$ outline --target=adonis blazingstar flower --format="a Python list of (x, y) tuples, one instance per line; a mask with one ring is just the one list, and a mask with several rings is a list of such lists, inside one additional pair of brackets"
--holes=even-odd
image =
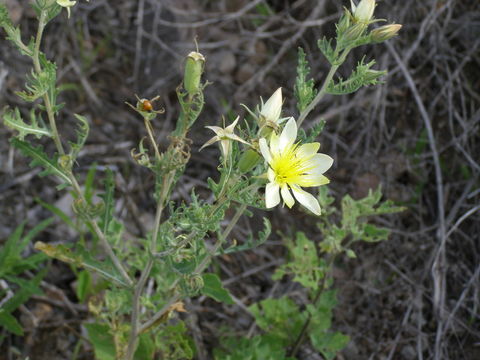
[(232, 140), (241, 142), (245, 144), (250, 145), (249, 143), (245, 141), (234, 133), (234, 129), (240, 117), (237, 117), (234, 122), (227, 127), (226, 128), (222, 128), (218, 126), (207, 126), (205, 127), (215, 132), (216, 135), (213, 137), (202, 146), (199, 151), (208, 146), (220, 140), (222, 152), (224, 159), (227, 159), (231, 150), (231, 142)]
[(291, 208), (295, 202), (294, 198), (301, 204), (316, 215), (320, 215), (321, 212), (319, 203), (315, 197), (301, 188), (304, 187), (311, 187), (324, 185), (330, 182), (323, 174), (333, 165), (333, 159), (329, 156), (318, 152), (320, 145), (318, 142), (303, 144), (295, 143), (297, 135), (297, 126), (294, 119), (290, 118), (283, 129), (280, 135), (272, 134), (269, 145), (265, 138), (260, 139), (259, 144), (261, 152), (269, 167), (267, 174), (269, 182), (266, 186), (265, 195), (267, 208), (274, 207), (280, 203), (280, 195), (286, 205)]
[(352, 12), (353, 16), (357, 22), (363, 23), (366, 24), (370, 23), (371, 18), (372, 19), (374, 11), (376, 5), (375, 0), (361, 0), (357, 7), (355, 5), (353, 1), (354, 0), (351, 0), (351, 4)]

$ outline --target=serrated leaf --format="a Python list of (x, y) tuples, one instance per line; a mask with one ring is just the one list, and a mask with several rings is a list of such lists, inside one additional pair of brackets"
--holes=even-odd
[(122, 286), (128, 286), (112, 264), (108, 260), (100, 261), (93, 258), (89, 252), (78, 245), (76, 252), (63, 245), (57, 245), (47, 244), (39, 241), (35, 243), (35, 249), (43, 252), (48, 256), (70, 264), (94, 271), (108, 280), (113, 281)]
[(298, 49), (298, 56), (297, 75), (294, 89), (294, 93), (297, 100), (297, 107), (300, 113), (310, 104), (317, 94), (317, 90), (315, 88), (315, 84), (313, 79), (307, 79), (310, 75), (310, 68), (304, 51), (300, 46)]
[(336, 82), (332, 80), (327, 87), (326, 92), (333, 95), (342, 95), (352, 93), (364, 86), (377, 84), (380, 77), (385, 75), (387, 71), (382, 71), (372, 70), (371, 68), (376, 62), (373, 60), (365, 65), (364, 60), (363, 58), (357, 65), (356, 69), (352, 73), (346, 81), (341, 78)]
[(223, 302), (227, 304), (235, 304), (230, 294), (223, 286), (219, 277), (215, 274), (212, 273), (202, 274), (202, 277), (204, 282), (204, 286), (201, 291), (204, 295), (208, 296), (219, 302)]
[(42, 65), (42, 70), (39, 72), (32, 70), (30, 75), (27, 75), (27, 82), (25, 85), (26, 91), (21, 91), (15, 93), (21, 97), (24, 101), (32, 102), (43, 96), (49, 92), (52, 88), (55, 89), (56, 85), (56, 65), (53, 63), (47, 60), (42, 53), (39, 58)]
[(6, 330), (19, 336), (24, 336), (23, 329), (16, 319), (15, 317), (14, 317), (9, 313), (3, 309), (0, 309), (0, 325), (6, 329)]
[(5, 125), (13, 130), (18, 131), (17, 137), (22, 141), (26, 135), (34, 135), (37, 139), (43, 136), (52, 137), (50, 130), (45, 127), (39, 126), (35, 113), (34, 109), (31, 110), (30, 115), (30, 124), (26, 123), (23, 119), (18, 108), (12, 110), (7, 107), (3, 110), (2, 118)]
[(77, 140), (76, 142), (69, 142), (71, 149), (70, 154), (73, 160), (77, 159), (78, 154), (83, 147), (89, 134), (89, 127), (88, 120), (83, 116), (78, 114), (74, 114), (75, 118), (79, 121), (79, 125), (78, 125), (76, 130)]
[(62, 182), (64, 184), (70, 185), (70, 180), (68, 176), (59, 166), (56, 157), (51, 160), (43, 150), (41, 146), (34, 147), (27, 142), (21, 140), (16, 138), (11, 138), (11, 144), (22, 152), (26, 156), (32, 159), (32, 161), (30, 164), (31, 167), (37, 166), (41, 166), (45, 169), (40, 174), (40, 176), (43, 176), (51, 174), (57, 176)]
[(331, 43), (332, 40), (330, 39), (327, 40), (326, 37), (322, 37), (324, 38), (318, 40), (317, 45), (319, 49), (329, 62), (333, 66), (336, 61), (337, 57)]

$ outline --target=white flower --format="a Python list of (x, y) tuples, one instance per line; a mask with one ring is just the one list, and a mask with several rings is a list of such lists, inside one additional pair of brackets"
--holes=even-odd
[(373, 16), (374, 10), (376, 5), (375, 0), (361, 0), (358, 6), (355, 6), (355, 5), (352, 0), (351, 1), (352, 13), (354, 17), (357, 21), (362, 23), (367, 24), (369, 23)]
[(268, 164), (269, 168), (267, 173), (269, 182), (266, 186), (265, 196), (267, 209), (273, 207), (280, 203), (280, 195), (287, 207), (291, 208), (295, 202), (294, 198), (310, 211), (317, 215), (321, 213), (320, 206), (316, 198), (308, 192), (304, 191), (301, 187), (311, 187), (323, 185), (330, 182), (323, 174), (333, 165), (333, 160), (330, 156), (317, 152), (320, 146), (320, 143), (309, 143), (301, 145), (295, 142), (297, 135), (297, 126), (294, 119), (290, 118), (282, 131), (280, 136), (273, 134), (268, 145), (266, 139), (262, 138), (259, 142), (261, 152)]
[(262, 108), (260, 112), (260, 115), (267, 124), (269, 123), (276, 124), (278, 123), (280, 117), (282, 106), (282, 93), (281, 88), (278, 88), (270, 98), (268, 99), (266, 103), (262, 105)]
[(70, 17), (70, 7), (73, 7), (76, 3), (76, 1), (68, 0), (56, 0), (56, 3), (62, 7), (63, 7), (67, 9), (68, 17)]
[(227, 159), (229, 154), (231, 150), (231, 141), (233, 140), (241, 142), (245, 144), (251, 145), (238, 136), (234, 134), (234, 129), (240, 117), (237, 117), (234, 122), (227, 127), (226, 128), (222, 128), (218, 126), (207, 126), (205, 127), (215, 132), (216, 136), (213, 137), (202, 146), (199, 151), (208, 146), (220, 140), (222, 152), (224, 159)]

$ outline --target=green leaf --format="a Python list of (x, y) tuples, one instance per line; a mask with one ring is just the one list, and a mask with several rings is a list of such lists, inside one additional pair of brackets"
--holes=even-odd
[(113, 281), (122, 286), (127, 287), (129, 285), (125, 283), (122, 277), (108, 259), (103, 261), (99, 261), (93, 258), (89, 251), (83, 249), (81, 245), (78, 243), (76, 252), (63, 245), (57, 245), (47, 244), (39, 241), (35, 243), (35, 249), (40, 250), (48, 256), (73, 265), (86, 268), (84, 269), (95, 271), (109, 281)]
[(327, 87), (326, 92), (333, 95), (342, 95), (352, 93), (364, 86), (378, 84), (378, 79), (383, 76), (388, 72), (382, 71), (372, 70), (371, 67), (375, 64), (374, 60), (364, 65), (364, 59), (362, 59), (357, 65), (356, 69), (355, 69), (347, 80), (344, 80), (340, 77), (336, 83), (332, 80)]
[(84, 325), (87, 330), (89, 340), (93, 346), (95, 354), (95, 358), (98, 360), (116, 360), (116, 354), (115, 347), (112, 335), (110, 333), (110, 329), (108, 325), (95, 323), (86, 323)]
[(0, 325), (6, 329), (6, 330), (19, 336), (24, 336), (23, 329), (16, 319), (15, 317), (14, 317), (9, 313), (3, 309), (0, 309)]
[(114, 201), (114, 192), (115, 188), (114, 175), (110, 168), (106, 168), (105, 174), (106, 176), (104, 182), (105, 189), (105, 193), (99, 196), (103, 199), (105, 204), (103, 214), (100, 215), (100, 219), (99, 225), (103, 230), (104, 234), (108, 233), (110, 223), (113, 219)]
[(8, 127), (19, 132), (17, 136), (22, 141), (26, 135), (34, 135), (38, 139), (43, 136), (52, 137), (52, 135), (49, 129), (45, 127), (39, 126), (37, 120), (34, 109), (31, 110), (30, 115), (30, 124), (26, 123), (23, 119), (18, 108), (12, 110), (7, 107), (3, 109), (3, 114), (2, 116), (4, 124)]
[(297, 107), (300, 113), (310, 104), (317, 94), (317, 90), (315, 88), (315, 84), (313, 79), (307, 79), (310, 75), (310, 68), (304, 51), (300, 46), (298, 49), (298, 57), (297, 74), (296, 81), (294, 89), (294, 93), (297, 100)]
[(27, 75), (27, 82), (25, 85), (27, 91), (16, 92), (16, 94), (24, 100), (28, 102), (32, 102), (43, 96), (53, 88), (54, 90), (56, 86), (56, 65), (53, 63), (47, 60), (45, 56), (41, 53), (40, 59), (42, 66), (42, 70), (39, 72), (32, 70), (30, 75)]
[(91, 293), (92, 287), (92, 280), (91, 276), (89, 272), (84, 270), (85, 271), (80, 271), (77, 275), (77, 280), (76, 293), (77, 297), (81, 303), (85, 302), (87, 296)]
[(85, 117), (78, 114), (74, 114), (75, 118), (80, 122), (76, 130), (77, 138), (77, 142), (69, 142), (71, 149), (70, 154), (73, 160), (77, 159), (78, 154), (83, 147), (85, 143), (89, 133), (89, 126), (88, 121)]
[(293, 275), (293, 281), (300, 283), (301, 285), (310, 289), (316, 291), (322, 278), (324, 277), (327, 270), (325, 261), (318, 256), (315, 243), (309, 240), (303, 232), (297, 232), (295, 241), (289, 240), (287, 244), (292, 258), (285, 264), (279, 267), (272, 278), (275, 280), (281, 279), (284, 275)]
[(134, 359), (135, 360), (150, 360), (154, 359), (155, 349), (155, 344), (150, 334), (143, 334), (139, 336), (139, 341), (138, 346), (135, 352)]
[(278, 299), (267, 299), (248, 307), (254, 317), (258, 326), (263, 330), (272, 336), (280, 338), (286, 346), (291, 344), (299, 334), (307, 315), (305, 312), (301, 312), (297, 304), (287, 297), (285, 296)]
[(323, 39), (318, 40), (317, 45), (319, 49), (326, 58), (331, 65), (335, 65), (337, 58), (337, 56), (331, 44), (331, 39), (327, 40), (326, 37), (321, 38)]
[(35, 201), (43, 207), (51, 212), (61, 219), (64, 223), (74, 230), (78, 230), (77, 227), (71, 219), (69, 215), (68, 215), (59, 208), (54, 205), (45, 202), (41, 199), (39, 198), (35, 198)]
[(332, 333), (328, 332), (322, 332), (313, 330), (310, 334), (310, 340), (314, 348), (321, 353), (326, 360), (330, 360), (334, 359), (338, 352), (347, 346), (350, 339), (349, 337), (339, 332)]
[(227, 304), (235, 304), (230, 294), (222, 285), (220, 278), (216, 274), (208, 273), (202, 275), (204, 286), (201, 291), (205, 295), (210, 297), (219, 302), (223, 302)]
[(11, 141), (12, 145), (18, 149), (26, 156), (32, 159), (32, 161), (30, 164), (31, 167), (37, 166), (41, 166), (45, 169), (40, 174), (40, 176), (43, 176), (51, 174), (57, 176), (62, 182), (64, 184), (70, 185), (70, 181), (68, 176), (58, 165), (56, 157), (51, 159), (46, 155), (41, 146), (35, 147), (31, 146), (29, 143), (16, 138), (12, 138)]

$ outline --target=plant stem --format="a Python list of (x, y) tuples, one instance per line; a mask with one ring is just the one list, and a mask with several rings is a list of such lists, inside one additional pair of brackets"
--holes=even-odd
[[(52, 109), (52, 105), (49, 96), (47, 92), (43, 97), (48, 118), (52, 133), (53, 139), (56, 145), (58, 151), (60, 155), (66, 154), (65, 153), (56, 125), (54, 113)], [(45, 22), (47, 14), (45, 10), (42, 10), (40, 14), (39, 22), (36, 36), (33, 57), (34, 67), (37, 74), (40, 74), (42, 71), (41, 65), (39, 59), (40, 48), (43, 32), (46, 24)]]
[(152, 269), (155, 259), (154, 254), (157, 250), (157, 241), (161, 219), (167, 196), (173, 183), (175, 171), (172, 171), (164, 177), (161, 194), (158, 200), (156, 214), (154, 224), (154, 228), (150, 245), (150, 256), (137, 284), (135, 287), (133, 299), (131, 321), (131, 328), (127, 350), (125, 360), (132, 360), (137, 346), (140, 308), (140, 298), (149, 275)]
[(347, 56), (351, 49), (350, 48), (346, 48), (337, 60), (334, 65), (332, 65), (323, 83), (321, 88), (318, 93), (312, 101), (304, 110), (300, 115), (297, 121), (297, 127), (300, 127), (303, 122), (308, 115), (318, 104), (322, 99), (326, 93), (328, 86), (332, 80), (334, 75), (340, 66), (345, 60)]
[[(94, 219), (90, 218), (88, 219), (96, 235), (99, 239), (104, 249), (116, 268), (125, 280), (130, 287), (133, 283), (120, 261), (116, 256), (113, 251), (105, 236)], [(43, 98), (53, 137), (57, 150), (60, 155), (64, 155), (65, 153), (56, 125), (55, 116), (52, 106), (51, 100), (47, 91)], [(45, 10), (42, 10), (40, 14), (39, 23), (35, 40), (34, 52), (32, 57), (35, 70), (39, 75), (42, 71), (42, 70), (39, 58), (41, 41), (46, 22), (45, 23), (47, 14)], [(84, 202), (87, 202), (76, 179), (72, 172), (70, 170), (69, 176), (71, 184), (77, 196)]]

